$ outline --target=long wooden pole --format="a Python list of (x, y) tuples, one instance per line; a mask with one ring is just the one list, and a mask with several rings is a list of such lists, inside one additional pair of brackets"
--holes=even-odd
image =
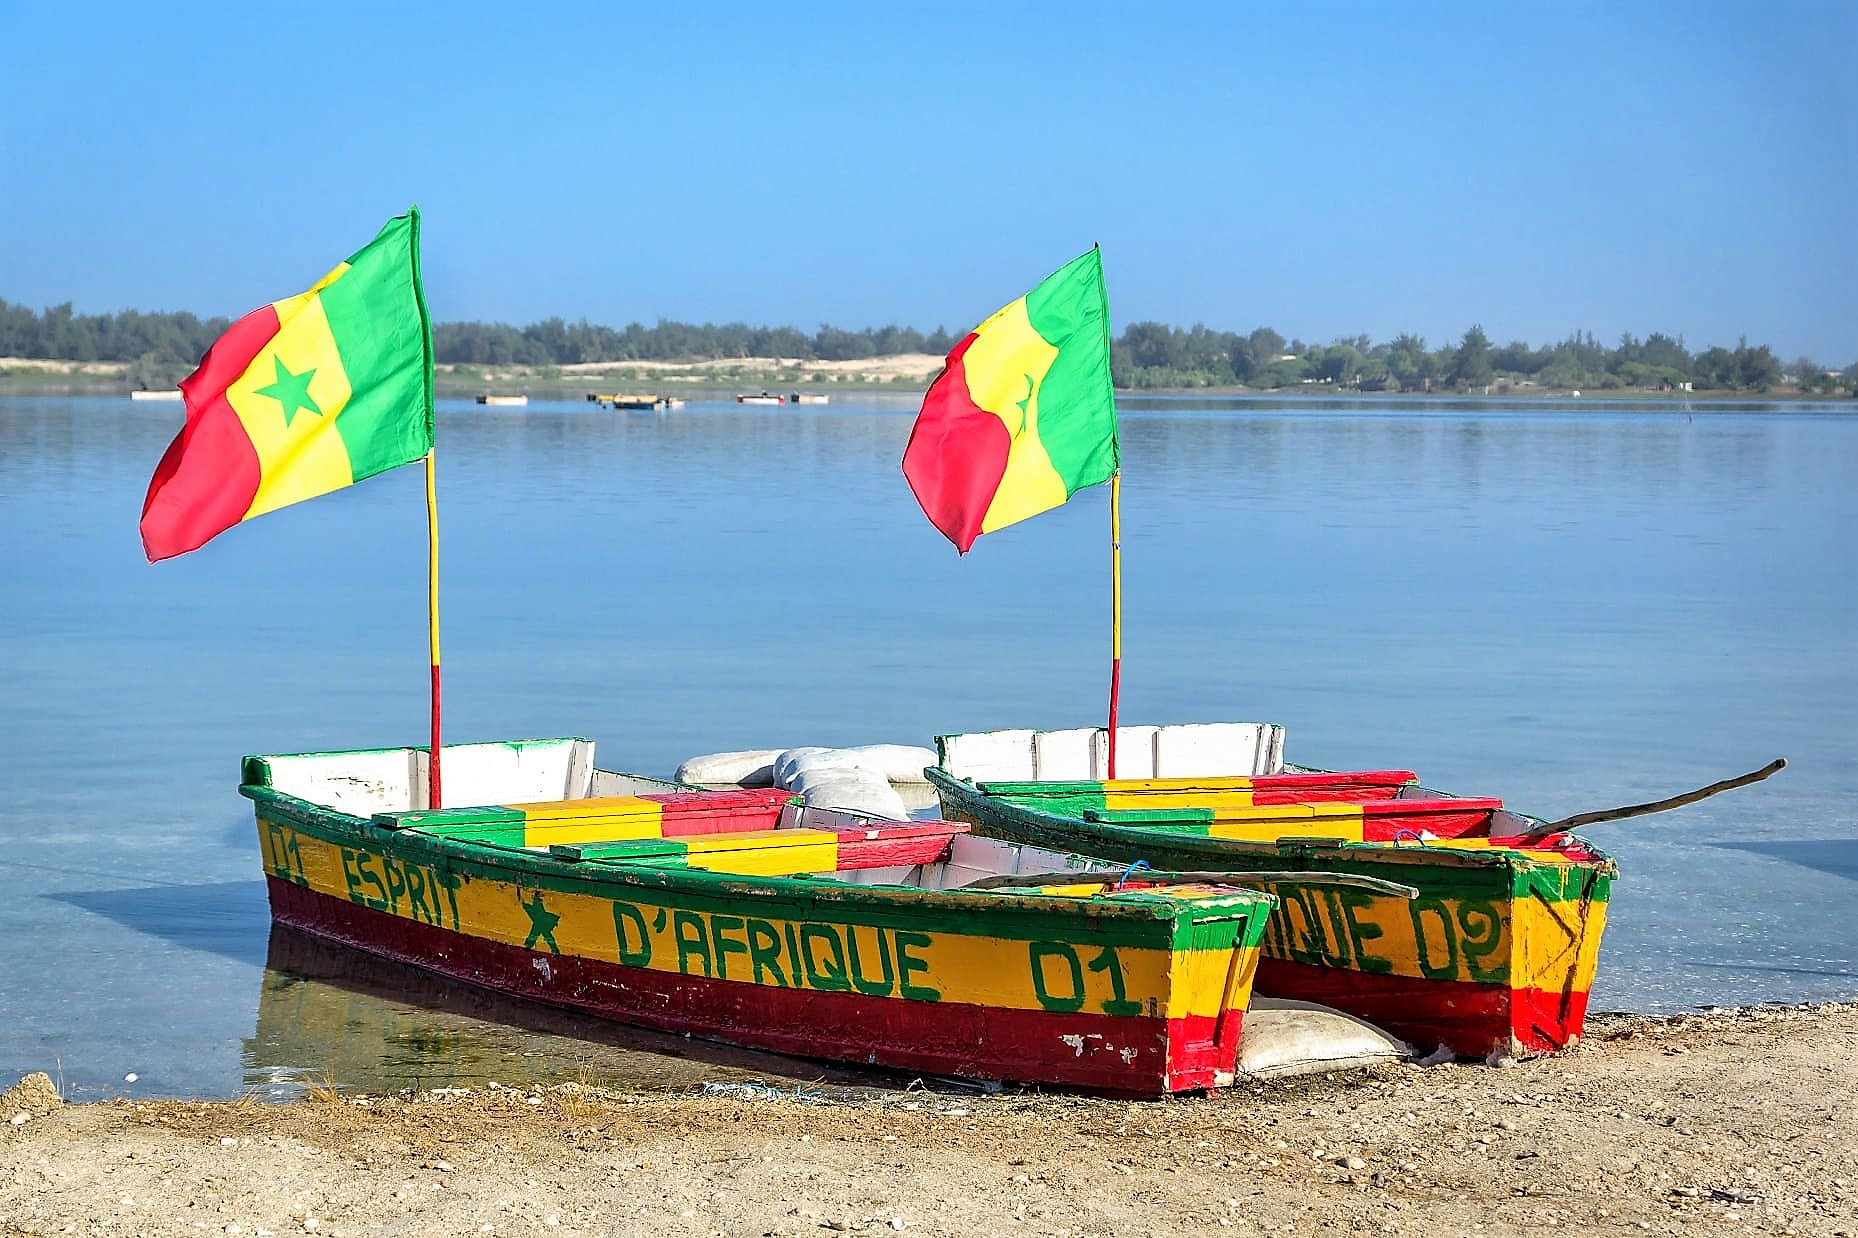
[(439, 809), (442, 805), (441, 780), (441, 689), (439, 621), (439, 559), (436, 491), (435, 450), (430, 450), (425, 459), (425, 468), (429, 542), (429, 628), (431, 679), (431, 731), (429, 773), (429, 809)]
[(1112, 664), (1108, 715), (1107, 778), (1113, 780), (1117, 777), (1118, 720), (1122, 626), (1122, 594), (1120, 524), (1120, 468), (1112, 473), (1110, 494), (1112, 566)]
[(1719, 781), (1693, 791), (1652, 802), (1584, 813), (1540, 825), (1520, 835), (1525, 838), (1541, 837), (1593, 824), (1658, 813), (1691, 804), (1723, 792), (1764, 780), (1786, 766), (1786, 758), (1779, 758), (1758, 770), (1732, 778)]

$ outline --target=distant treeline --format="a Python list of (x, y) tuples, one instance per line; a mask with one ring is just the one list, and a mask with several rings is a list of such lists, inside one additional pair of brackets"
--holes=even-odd
[[(1262, 390), (1318, 386), (1371, 390), (1472, 390), (1524, 384), (1547, 388), (1683, 387), (1701, 390), (1763, 390), (1791, 382), (1803, 390), (1836, 391), (1853, 387), (1858, 364), (1836, 374), (1804, 356), (1784, 365), (1766, 345), (1715, 346), (1693, 354), (1680, 337), (1625, 335), (1610, 349), (1585, 332), (1536, 349), (1521, 341), (1494, 345), (1476, 325), (1455, 342), (1433, 347), (1411, 333), (1377, 344), (1364, 335), (1320, 345), (1287, 338), (1266, 327), (1242, 334), (1137, 321), (1113, 342), (1112, 363), (1118, 387), (1142, 389), (1245, 386)], [(435, 325), (435, 356), (440, 363), (543, 366), (616, 361), (678, 361), (755, 358), (840, 361), (910, 353), (945, 354), (956, 341), (941, 327), (929, 333), (898, 326), (852, 330), (823, 326), (815, 333), (742, 324), (634, 323), (622, 329), (552, 318), (525, 327), (471, 322)], [(38, 312), (0, 300), (0, 356), (130, 363), (149, 375), (195, 362), (230, 322), (179, 313), (76, 314), (69, 303)]]
[(1183, 330), (1152, 322), (1131, 323), (1113, 345), (1113, 366), (1119, 387), (1170, 388), (1237, 385), (1262, 389), (1320, 385), (1367, 390), (1470, 390), (1519, 385), (1564, 389), (1677, 388), (1724, 390), (1763, 390), (1790, 382), (1805, 390), (1835, 391), (1851, 387), (1858, 365), (1834, 374), (1808, 357), (1783, 365), (1766, 345), (1750, 346), (1744, 338), (1734, 349), (1714, 346), (1693, 354), (1681, 339), (1655, 333), (1642, 340), (1626, 333), (1613, 348), (1604, 347), (1591, 333), (1576, 332), (1560, 342), (1534, 349), (1522, 340), (1494, 345), (1480, 326), (1472, 326), (1459, 341), (1430, 349), (1422, 337), (1405, 333), (1378, 345), (1364, 335), (1320, 345), (1288, 340), (1267, 327), (1242, 335), (1195, 327)]

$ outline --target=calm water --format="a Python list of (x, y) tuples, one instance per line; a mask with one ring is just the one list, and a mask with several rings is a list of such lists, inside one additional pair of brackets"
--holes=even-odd
[[(1432, 783), (1553, 816), (1656, 798), (1788, 756), (1792, 766), (1770, 782), (1665, 816), (1592, 828), (1622, 863), (1595, 1006), (1644, 1009), (1858, 994), (1858, 416), (1812, 408), (1356, 403), (1135, 399), (1125, 402), (1125, 720), (1268, 719), (1287, 724), (1291, 759), (1331, 767), (1415, 767)], [(241, 753), (423, 743), (426, 672), (423, 476), (412, 467), (234, 529), (198, 553), (151, 568), (135, 533), (144, 486), (181, 412), (114, 399), (7, 399), (0, 403), (0, 1075), (57, 1070), (77, 1094), (287, 1094), (305, 1078), (375, 1086), (577, 1077), (677, 1086), (747, 1074), (819, 1079), (821, 1068), (624, 1031), (458, 990), (270, 930), (249, 806), (235, 791)], [(741, 747), (927, 741), (937, 731), (1086, 724), (1101, 717), (1108, 659), (1107, 490), (987, 539), (962, 561), (922, 519), (896, 468), (914, 409), (905, 400), (843, 398), (817, 412), (696, 403), (678, 414), (612, 414), (585, 404), (442, 408), (440, 447), (447, 739), (590, 735), (608, 766), (664, 775), (690, 754)]]

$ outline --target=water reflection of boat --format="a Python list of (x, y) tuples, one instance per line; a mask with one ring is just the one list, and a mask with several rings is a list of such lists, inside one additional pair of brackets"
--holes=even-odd
[(846, 1085), (871, 1082), (884, 1076), (634, 1028), (452, 982), (425, 970), (323, 940), (287, 925), (272, 925), (254, 1032), (242, 1043), (245, 1084), (282, 1099), (296, 1095), (307, 1085), (327, 1084), (368, 1091), (576, 1080), (632, 1088), (684, 1089), (712, 1079), (781, 1077)]

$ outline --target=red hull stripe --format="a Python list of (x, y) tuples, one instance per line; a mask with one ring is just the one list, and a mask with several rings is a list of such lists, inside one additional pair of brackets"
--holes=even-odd
[(1566, 1047), (1578, 1036), (1588, 1004), (1588, 993), (1509, 988), (1505, 985), (1381, 975), (1261, 958), (1255, 989), (1256, 993), (1329, 1005), (1391, 1031), (1424, 1052), (1442, 1044), (1462, 1055), (1479, 1057), (1510, 1048), (1512, 1039), (1525, 1051), (1551, 1051)]
[(181, 383), (187, 420), (159, 462), (147, 492), (141, 523), (144, 544), (151, 562), (191, 551), (243, 519), (257, 492), (261, 475), (260, 461), (247, 431), (224, 395), (228, 386), (246, 371), (253, 359), (280, 329), (275, 307), (267, 305), (245, 315), (212, 345), (195, 372)]
[(515, 996), (579, 1010), (631, 1024), (810, 1058), (825, 1058), (942, 1075), (1028, 1081), (1109, 1094), (1148, 1095), (1215, 1086), (1221, 1069), (1230, 1070), (1240, 1031), (1240, 1012), (1229, 1013), (1215, 1046), (1213, 1017), (1174, 1020), (1033, 1011), (811, 991), (669, 973), (506, 945), (394, 916), (267, 877), (274, 919), (336, 941)]
[(903, 472), (929, 520), (965, 555), (982, 531), (982, 523), (1004, 476), (1012, 441), (1001, 418), (978, 407), (970, 396), (963, 357), (978, 336), (970, 333), (949, 355), (946, 367), (927, 392), (903, 459)]

